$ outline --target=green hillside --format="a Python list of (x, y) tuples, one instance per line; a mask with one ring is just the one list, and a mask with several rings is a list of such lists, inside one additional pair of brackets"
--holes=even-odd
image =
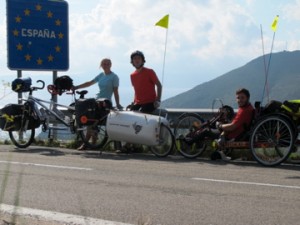
[[(242, 87), (249, 89), (251, 96), (251, 102), (261, 101), (265, 80), (263, 56), (261, 56), (251, 61), (243, 66), (218, 77), (208, 82), (199, 85), (188, 91), (163, 101), (162, 106), (168, 108), (208, 108), (212, 107), (212, 102), (217, 98), (221, 99), (224, 103), (235, 107), (235, 90)], [(291, 52), (285, 51), (284, 52), (274, 53), (272, 55), (268, 81), (269, 87), (270, 99), (275, 99), (281, 101), (289, 99), (300, 99), (300, 91), (299, 87), (300, 81), (300, 51), (295, 51)], [(268, 61), (270, 55), (266, 55), (266, 60)], [(266, 103), (266, 95), (265, 93), (264, 103)]]

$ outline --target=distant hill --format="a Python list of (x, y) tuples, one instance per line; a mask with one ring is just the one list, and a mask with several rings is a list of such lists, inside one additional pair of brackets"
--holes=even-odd
[[(236, 107), (235, 98), (235, 92), (238, 88), (245, 87), (251, 92), (251, 102), (261, 101), (265, 80), (263, 56), (261, 56), (253, 60), (241, 67), (231, 71), (212, 80), (201, 84), (195, 87), (190, 90), (168, 99), (162, 102), (162, 106), (168, 108), (211, 108), (214, 99), (219, 98), (226, 104)], [(300, 51), (295, 51), (291, 52), (285, 51), (284, 52), (274, 53), (272, 55), (268, 81), (269, 87), (270, 99), (274, 99), (282, 101), (289, 99), (300, 99), (300, 90), (299, 86), (300, 82)], [(267, 63), (270, 55), (265, 55)], [(266, 93), (265, 95), (264, 102), (266, 102)]]

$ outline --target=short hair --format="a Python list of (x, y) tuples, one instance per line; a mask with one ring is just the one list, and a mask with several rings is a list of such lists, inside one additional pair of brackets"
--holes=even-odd
[(236, 95), (240, 94), (244, 94), (248, 99), (250, 98), (250, 94), (249, 90), (248, 90), (244, 88), (240, 88), (242, 89), (238, 89), (236, 92)]

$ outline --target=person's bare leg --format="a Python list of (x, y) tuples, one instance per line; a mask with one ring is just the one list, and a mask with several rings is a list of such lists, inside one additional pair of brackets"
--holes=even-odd
[[(92, 136), (90, 130), (87, 130), (86, 137), (85, 137), (88, 142)], [(83, 144), (76, 150), (86, 150), (86, 146), (85, 143), (81, 143)]]

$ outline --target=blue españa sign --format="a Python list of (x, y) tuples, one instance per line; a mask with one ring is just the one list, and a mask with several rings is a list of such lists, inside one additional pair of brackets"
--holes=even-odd
[(13, 70), (43, 70), (48, 71), (59, 70), (68, 70), (69, 66), (68, 10), (68, 6), (67, 2), (59, 0), (7, 0), (7, 21), (8, 55), (8, 67)]

